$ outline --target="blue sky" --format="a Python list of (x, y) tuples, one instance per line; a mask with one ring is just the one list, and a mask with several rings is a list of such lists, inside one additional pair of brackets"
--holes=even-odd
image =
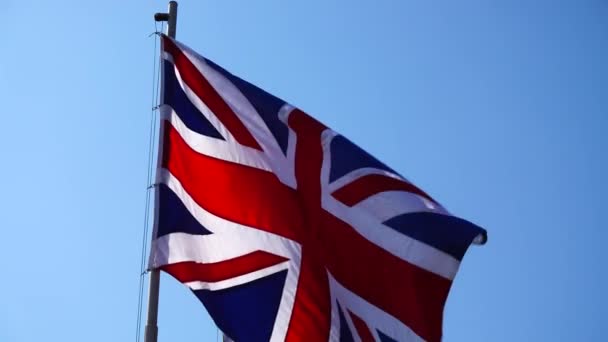
[[(305, 1), (181, 1), (177, 38), (242, 77), (295, 104), (353, 140), (429, 192), (453, 212), (489, 229), (489, 245), (469, 250), (446, 305), (444, 334), (446, 341), (601, 340), (608, 320), (606, 257), (602, 250), (608, 238), (605, 224), (608, 157), (608, 3), (600, 0), (566, 1)], [(146, 182), (147, 137), (150, 117), (154, 39), (146, 37), (154, 30), (153, 13), (167, 8), (164, 1), (106, 1), (102, 2), (5, 0), (0, 2), (4, 36), (0, 64), (0, 96), (4, 129), (0, 135), (1, 169), (0, 224), (3, 240), (0, 256), (0, 341), (125, 341), (134, 340), (141, 238)], [(214, 341), (217, 332), (197, 299), (175, 280), (162, 278), (158, 341)]]

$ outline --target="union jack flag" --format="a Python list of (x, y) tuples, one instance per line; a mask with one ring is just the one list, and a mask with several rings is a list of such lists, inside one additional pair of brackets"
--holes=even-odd
[(471, 243), (485, 243), (486, 233), (480, 227), (451, 215), (433, 198), (400, 175), (345, 138), (295, 107), (235, 76), (172, 38), (162, 35), (162, 92), (159, 166), (157, 170), (154, 237), (149, 267), (162, 269), (187, 286), (202, 302), (219, 328), (234, 341), (437, 341), (441, 340), (443, 310), (447, 295), (464, 253)]

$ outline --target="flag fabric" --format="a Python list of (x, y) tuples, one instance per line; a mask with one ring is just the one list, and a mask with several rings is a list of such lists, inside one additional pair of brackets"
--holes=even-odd
[(219, 328), (233, 341), (440, 341), (442, 334), (443, 308), (452, 282), (465, 252), (471, 243), (485, 243), (486, 233), (480, 227), (452, 215), (431, 196), (345, 138), (297, 108), (237, 77), (172, 38), (162, 36), (162, 71), (160, 149), (156, 183), (155, 222), (150, 267), (163, 270), (187, 286), (200, 299)]

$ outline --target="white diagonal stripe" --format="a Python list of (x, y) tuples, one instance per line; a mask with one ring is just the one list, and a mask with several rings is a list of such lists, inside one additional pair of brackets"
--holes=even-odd
[(442, 207), (432, 202), (425, 198), (409, 192), (403, 191), (385, 191), (373, 195), (358, 203), (352, 207), (352, 209), (370, 213), (378, 219), (378, 221), (383, 222), (396, 216), (403, 214), (418, 212), (431, 212), (449, 215)]
[[(377, 329), (381, 331), (386, 335), (398, 341), (417, 342), (425, 341), (406, 325), (386, 312), (368, 302), (346, 288), (341, 284), (329, 273), (328, 276), (330, 284), (330, 290), (338, 301), (345, 311), (347, 310), (352, 312), (363, 320), (368, 324), (373, 324), (373, 330)], [(345, 315), (351, 326), (350, 318), (347, 313)], [(350, 331), (356, 331), (352, 325)]]
[(168, 121), (175, 129), (184, 140), (194, 151), (214, 158), (232, 162), (272, 172), (271, 168), (264, 153), (255, 149), (245, 146), (206, 136), (193, 131), (188, 128), (173, 109), (169, 105), (164, 105), (160, 107), (161, 118)]

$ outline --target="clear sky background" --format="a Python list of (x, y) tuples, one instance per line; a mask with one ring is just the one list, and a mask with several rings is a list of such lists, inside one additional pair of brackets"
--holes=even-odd
[[(292, 103), (339, 131), (418, 184), (455, 213), (488, 229), (490, 240), (485, 247), (470, 249), (446, 304), (444, 341), (604, 341), (608, 324), (607, 230), (608, 154), (608, 4), (605, 0), (419, 1), (192, 1), (180, 1), (177, 38), (235, 73)], [(0, 0), (3, 33), (0, 57), (0, 99), (1, 103), (0, 166), (0, 341), (133, 341), (135, 336), (140, 252), (146, 182), (147, 143), (150, 118), (154, 39), (146, 37), (154, 30), (153, 13), (166, 10), (166, 1), (68, 1)], [(183, 286), (167, 276), (162, 278), (158, 341), (214, 341), (217, 332), (198, 300)]]

